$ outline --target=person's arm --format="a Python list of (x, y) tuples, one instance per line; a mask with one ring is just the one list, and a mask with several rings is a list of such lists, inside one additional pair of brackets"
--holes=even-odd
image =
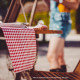
[[(79, 6), (79, 0), (63, 0), (63, 3), (62, 4), (71, 9), (77, 10)], [(53, 1), (59, 2), (59, 0), (55, 0)]]

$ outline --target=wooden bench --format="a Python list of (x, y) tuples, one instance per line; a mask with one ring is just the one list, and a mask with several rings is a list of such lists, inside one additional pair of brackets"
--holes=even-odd
[(28, 80), (80, 80), (80, 60), (76, 67), (74, 71), (72, 72), (56, 72), (42, 71), (37, 71), (35, 70), (27, 71), (17, 74), (16, 80), (20, 80), (21, 79), (20, 76), (24, 74), (25, 76), (24, 77)]

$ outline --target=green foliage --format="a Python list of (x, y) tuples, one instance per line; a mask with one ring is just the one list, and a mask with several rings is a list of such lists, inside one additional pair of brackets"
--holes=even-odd
[[(17, 17), (17, 22), (25, 22), (25, 19), (23, 14), (19, 14), (18, 19)], [(29, 21), (30, 14), (26, 14), (27, 21)]]
[(45, 25), (49, 26), (49, 13), (45, 12), (41, 12), (43, 13), (36, 13), (34, 17), (33, 25), (38, 24), (36, 23), (40, 20), (43, 20)]
[[(39, 20), (43, 20), (45, 24), (45, 25), (49, 26), (49, 13), (47, 12), (37, 12), (39, 13), (35, 13), (33, 23), (32, 25), (36, 25), (37, 24)], [(21, 14), (20, 13), (17, 19), (18, 22), (25, 22), (24, 16)], [(30, 15), (31, 14), (26, 14), (26, 17), (29, 23)]]
[(72, 29), (75, 29), (76, 23), (76, 11), (72, 10), (71, 9), (71, 13), (72, 25)]
[[(35, 13), (34, 20), (33, 19), (33, 24), (31, 25), (36, 25), (39, 20), (43, 20), (45, 24), (45, 25), (49, 26), (49, 17), (50, 19), (49, 14), (48, 12), (38, 12), (40, 13)], [(77, 12), (72, 10), (71, 13), (72, 25), (72, 29), (75, 29), (75, 26), (76, 22), (75, 24), (76, 18), (75, 20), (76, 13)], [(18, 18), (17, 19), (18, 22), (25, 22), (25, 20), (23, 14), (19, 14)], [(29, 23), (30, 14), (26, 14), (26, 17)]]

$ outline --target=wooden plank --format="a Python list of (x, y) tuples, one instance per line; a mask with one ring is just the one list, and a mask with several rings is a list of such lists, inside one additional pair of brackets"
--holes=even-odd
[(32, 26), (32, 24), (34, 16), (36, 9), (38, 0), (35, 0), (34, 3), (31, 14), (30, 19), (29, 26)]
[[(51, 74), (47, 72), (48, 73), (42, 72), (45, 74), (50, 78), (51, 76), (51, 78), (54, 77), (56, 77), (55, 76)], [(55, 78), (54, 78), (54, 80), (58, 80)], [(53, 80), (53, 79), (52, 78), (52, 80)]]
[[(21, 7), (20, 2), (20, 0), (14, 0), (12, 0), (7, 12), (6, 16), (5, 17), (3, 22), (7, 23), (10, 22), (15, 22), (17, 18)], [(24, 0), (21, 0), (22, 2), (23, 4), (24, 2)]]
[[(52, 80), (55, 80), (56, 79), (56, 80), (80, 80), (80, 75), (77, 75), (76, 77), (75, 72), (48, 72), (48, 71), (33, 71), (33, 73), (31, 74), (31, 77), (39, 77), (39, 75), (36, 74), (40, 74), (41, 75), (41, 77), (45, 77), (44, 79), (46, 80), (50, 80), (50, 79), (47, 79), (47, 77), (51, 77)], [(45, 74), (44, 76), (43, 73)], [(46, 75), (46, 74), (48, 74)], [(34, 74), (34, 75), (33, 75)], [(35, 76), (36, 75), (36, 76)]]
[(57, 33), (58, 34), (62, 34), (64, 32), (60, 30), (35, 30), (35, 33), (38, 34), (53, 34)]
[(80, 73), (80, 59), (75, 69), (74, 68), (74, 72), (76, 72)]
[[(41, 72), (41, 73), (44, 77), (45, 79), (54, 80), (48, 75), (47, 75), (43, 72)], [(47, 77), (46, 78), (45, 76), (49, 76)]]

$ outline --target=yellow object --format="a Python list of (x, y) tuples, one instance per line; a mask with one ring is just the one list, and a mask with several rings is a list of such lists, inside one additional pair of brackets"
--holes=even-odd
[(62, 4), (58, 4), (59, 11), (62, 12), (69, 12), (71, 11)]

